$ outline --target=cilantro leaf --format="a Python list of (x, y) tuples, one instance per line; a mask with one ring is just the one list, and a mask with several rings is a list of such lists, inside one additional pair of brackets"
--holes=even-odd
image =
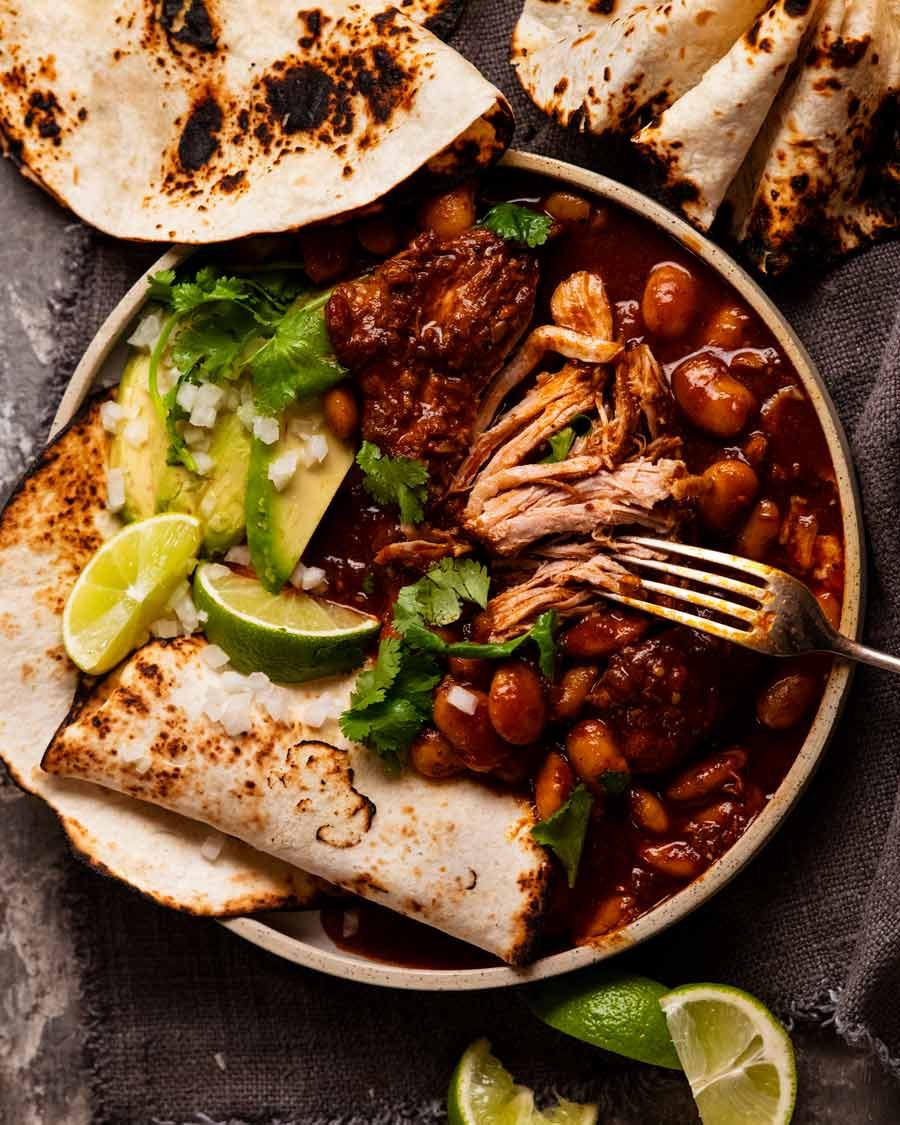
[(552, 452), (542, 459), (542, 463), (556, 463), (566, 459), (574, 443), (576, 436), (580, 436), (588, 432), (591, 426), (591, 421), (585, 414), (579, 414), (574, 417), (571, 423), (556, 434), (550, 437), (548, 443)]
[(375, 665), (359, 675), (348, 709), (340, 717), (340, 727), (345, 736), (368, 746), (390, 763), (396, 764), (401, 761), (419, 730), (430, 720), (432, 713), (432, 692), (440, 679), (440, 669), (432, 656), (413, 650), (396, 637), (386, 637), (381, 642)]
[(172, 289), (176, 276), (174, 269), (168, 268), (151, 275), (148, 280), (148, 300), (166, 304), (170, 303)]
[(176, 338), (172, 347), (172, 357), (175, 365), (182, 374), (192, 373), (207, 381), (217, 382), (236, 375), (239, 361), (257, 331), (257, 323), (252, 313), (239, 306), (234, 306), (225, 317), (217, 310), (208, 307), (195, 314)]
[(532, 827), (532, 836), (539, 843), (552, 849), (565, 868), (569, 887), (574, 886), (583, 849), (593, 803), (593, 798), (585, 786), (581, 783), (573, 791), (564, 805), (551, 816)]
[(412, 622), (443, 626), (458, 620), (462, 612), (462, 601), (468, 601), (485, 608), (490, 584), (490, 577), (485, 567), (473, 560), (445, 558), (430, 568), (426, 575), (413, 585), (403, 587), (399, 592), (395, 610), (395, 626), (402, 634)]
[(504, 202), (493, 206), (481, 220), (479, 224), (503, 238), (523, 245), (529, 248), (535, 248), (547, 242), (554, 221), (547, 215), (513, 203)]
[(413, 524), (422, 522), (427, 495), (428, 469), (423, 462), (403, 457), (392, 457), (384, 455), (378, 447), (372, 443), (364, 441), (355, 460), (364, 473), (363, 483), (366, 490), (379, 504), (386, 506), (398, 505), (402, 523)]
[(249, 368), (253, 382), (255, 406), (265, 414), (276, 414), (296, 399), (323, 392), (341, 380), (346, 374), (346, 370), (335, 357), (325, 322), (324, 307), (331, 293), (325, 292), (305, 303), (294, 305), (275, 326), (274, 332), (250, 359)]
[(530, 635), (539, 650), (539, 666), (542, 673), (547, 680), (552, 682), (555, 678), (556, 666), (556, 649), (555, 632), (557, 623), (554, 611), (548, 611), (540, 616), (530, 630)]

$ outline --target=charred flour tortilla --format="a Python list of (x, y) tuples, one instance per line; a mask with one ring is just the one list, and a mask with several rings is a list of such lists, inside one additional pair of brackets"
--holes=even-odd
[(99, 420), (99, 404), (90, 405), (47, 450), (6, 507), (0, 523), (0, 755), (17, 784), (45, 800), (57, 813), (75, 848), (90, 863), (166, 905), (200, 914), (225, 915), (311, 902), (320, 885), (309, 876), (238, 841), (228, 840), (216, 862), (208, 862), (201, 851), (210, 831), (200, 823), (123, 798), (97, 786), (51, 776), (40, 769), (41, 756), (70, 709), (79, 686), (79, 675), (62, 646), (61, 619), (64, 602), (78, 575), (109, 529), (110, 518), (105, 509), (106, 436)]
[(347, 707), (355, 676), (282, 689), (285, 694), (285, 718), (277, 721), (255, 704), (248, 733), (233, 738), (203, 711), (207, 691), (218, 676), (202, 658), (205, 641), (197, 636), (149, 644), (127, 661), (60, 731), (45, 754), (42, 767), (50, 773), (95, 783), (196, 819), (340, 886), (485, 949), (514, 964), (526, 960), (544, 908), (549, 869), (545, 852), (530, 836), (535, 817), (529, 800), (492, 791), (472, 778), (432, 782), (411, 771), (389, 774), (376, 756), (343, 738), (335, 721), (330, 719), (312, 739), (302, 721), (304, 707), (326, 692), (343, 708)]
[(698, 228), (708, 229), (724, 201), (733, 231), (761, 271), (779, 274), (798, 258), (835, 256), (900, 228), (900, 5), (894, 0), (686, 0), (650, 5), (633, 0), (597, 4), (592, 0), (526, 0), (514, 37), (512, 61), (522, 85), (538, 106), (562, 122), (600, 134), (631, 135), (640, 153), (651, 162), (668, 197)]
[(799, 254), (812, 251), (821, 256), (843, 253), (900, 228), (900, 7), (891, 0), (824, 0), (813, 39), (800, 64), (779, 97), (729, 196), (733, 206), (733, 229), (760, 268), (769, 273), (779, 273)]
[(819, 8), (819, 0), (804, 5), (792, 0), (780, 0), (767, 9), (721, 58), (703, 76), (699, 82), (632, 139), (657, 165), (663, 185), (677, 200), (685, 214), (703, 228), (708, 228), (743, 162), (782, 85), (789, 68), (803, 44)]
[[(386, 3), (335, 0), (301, 9), (285, 0), (172, 0), (151, 4), (138, 0), (105, 5), (79, 0), (60, 5), (54, 0), (0, 0), (0, 128), (7, 153), (34, 179), (87, 222), (117, 237), (199, 243), (291, 229), (366, 207), (437, 157), (442, 171), (476, 168), (493, 160), (511, 139), (511, 115), (502, 95), (465, 60), (419, 24)], [(412, 16), (438, 20), (451, 14), (452, 4), (417, 0), (406, 8)]]

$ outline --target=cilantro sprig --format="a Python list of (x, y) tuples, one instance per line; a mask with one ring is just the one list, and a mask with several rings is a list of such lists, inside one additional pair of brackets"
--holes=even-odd
[[(256, 410), (274, 415), (296, 399), (324, 392), (347, 374), (334, 355), (324, 319), (324, 307), (330, 293), (312, 291), (302, 277), (288, 270), (273, 271), (252, 277), (222, 276), (214, 267), (205, 266), (191, 278), (179, 279), (174, 270), (162, 270), (150, 277), (148, 297), (169, 312), (151, 355), (148, 383), (156, 411), (167, 428), (170, 440), (169, 459), (194, 468), (192, 455), (178, 433), (177, 423), (187, 417), (176, 404), (178, 390), (183, 383), (232, 380), (246, 370), (252, 380)], [(164, 396), (159, 389), (159, 366), (171, 340), (172, 360), (179, 374), (176, 385)]]
[(515, 203), (503, 202), (492, 207), (480, 221), (479, 225), (489, 229), (502, 238), (530, 248), (536, 248), (546, 243), (554, 221), (547, 215)]
[(566, 802), (555, 813), (532, 828), (532, 836), (539, 843), (552, 849), (565, 868), (569, 887), (574, 887), (583, 850), (594, 798), (583, 784), (579, 784), (572, 792)]
[(422, 521), (427, 497), (428, 469), (423, 462), (408, 458), (387, 456), (373, 443), (364, 440), (355, 460), (364, 473), (363, 484), (367, 492), (382, 506), (398, 506), (403, 524), (416, 524)]
[(395, 626), (401, 633), (410, 621), (423, 622), (439, 626), (447, 625), (458, 620), (462, 612), (462, 603), (466, 601), (485, 608), (491, 580), (486, 568), (472, 559), (457, 559), (445, 558), (429, 569), (425, 576), (416, 583), (400, 588), (395, 609)]

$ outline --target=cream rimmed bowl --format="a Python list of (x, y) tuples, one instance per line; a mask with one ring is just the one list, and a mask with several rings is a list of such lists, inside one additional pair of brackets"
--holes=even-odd
[[(735, 844), (697, 880), (626, 927), (594, 944), (543, 957), (524, 969), (497, 967), (459, 970), (407, 968), (375, 961), (338, 949), (324, 933), (317, 911), (285, 912), (224, 920), (221, 924), (239, 936), (286, 960), (346, 979), (389, 987), (424, 990), (465, 990), (512, 986), (565, 973), (607, 958), (660, 933), (710, 899), (742, 869), (774, 833), (803, 792), (823, 754), (849, 692), (852, 668), (845, 662), (835, 661), (811, 729), (786, 777), (769, 803)], [(841, 504), (845, 550), (845, 590), (841, 630), (855, 639), (861, 626), (863, 599), (863, 535), (860, 506), (846, 439), (824, 382), (789, 324), (756, 283), (725, 252), (655, 201), (606, 177), (557, 160), (513, 151), (501, 163), (506, 168), (537, 174), (630, 210), (672, 237), (733, 286), (771, 332), (802, 381), (820, 420), (833, 462)], [(146, 298), (146, 274), (132, 287), (105, 322), (83, 356), (64, 395), (53, 424), (53, 433), (68, 423), (93, 385), (116, 378), (124, 365), (127, 335)], [(173, 248), (149, 272), (178, 264), (192, 252), (189, 248)]]

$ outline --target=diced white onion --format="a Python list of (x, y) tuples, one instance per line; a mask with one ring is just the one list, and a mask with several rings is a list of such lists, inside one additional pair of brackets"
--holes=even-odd
[(289, 717), (291, 697), (290, 693), (273, 684), (265, 691), (259, 693), (256, 697), (257, 702), (265, 709), (274, 721), (285, 721)]
[(307, 567), (300, 561), (290, 576), (289, 581), (294, 587), (308, 592), (324, 590), (327, 586), (326, 572), (320, 567)]
[(161, 332), (162, 323), (160, 315), (155, 312), (149, 312), (142, 317), (127, 342), (134, 347), (144, 350), (152, 350)]
[(248, 691), (229, 695), (222, 712), (220, 720), (227, 734), (233, 736), (248, 732), (252, 725), (251, 713), (252, 703), (252, 696)]
[(468, 715), (473, 715), (477, 708), (478, 698), (471, 691), (459, 686), (453, 686), (447, 694), (447, 702), (456, 709)]
[(125, 482), (123, 470), (116, 468), (108, 468), (106, 474), (107, 509), (112, 512), (121, 511), (125, 504)]
[(237, 408), (236, 413), (240, 421), (248, 431), (252, 431), (257, 417), (252, 401), (241, 402), (241, 405)]
[(202, 476), (207, 475), (212, 469), (214, 465), (214, 460), (209, 454), (200, 450), (196, 450), (193, 454), (196, 472)]
[(145, 753), (145, 746), (139, 741), (133, 741), (129, 740), (117, 746), (117, 756), (120, 761), (127, 764), (133, 764), (142, 758)]
[(111, 400), (103, 403), (100, 408), (100, 416), (103, 427), (106, 431), (113, 434), (117, 433), (124, 417), (124, 413), (122, 407), (116, 402)]
[(247, 679), (242, 674), (233, 670), (229, 670), (222, 673), (219, 679), (219, 683), (222, 689), (228, 693), (240, 693), (248, 691)]
[(166, 618), (162, 618), (151, 624), (150, 631), (153, 636), (160, 639), (171, 639), (178, 636), (183, 632), (178, 620)]
[(339, 710), (330, 695), (324, 693), (309, 701), (304, 708), (303, 715), (303, 721), (304, 725), (313, 729), (318, 729), (329, 720), (338, 717)]
[(201, 847), (201, 853), (204, 859), (213, 864), (220, 856), (225, 844), (225, 837), (219, 833), (211, 833), (205, 838)]
[(279, 439), (280, 433), (279, 424), (276, 418), (258, 415), (254, 419), (252, 427), (254, 436), (267, 445), (275, 444)]
[(147, 443), (150, 435), (149, 421), (145, 418), (143, 419), (134, 419), (128, 422), (125, 426), (123, 432), (124, 439), (130, 446), (138, 448)]
[(189, 413), (193, 410), (197, 400), (199, 389), (199, 385), (185, 381), (179, 388), (176, 398), (176, 402), (185, 412)]
[(217, 417), (217, 411), (215, 407), (201, 403), (198, 396), (197, 404), (193, 408), (190, 414), (190, 423), (192, 426), (210, 429), (215, 425)]
[(157, 374), (157, 387), (161, 395), (167, 394), (175, 385), (180, 375), (170, 365), (166, 360), (158, 365)]
[(205, 573), (209, 578), (213, 580), (230, 576), (232, 572), (230, 568), (219, 563), (210, 563), (205, 565)]
[(272, 483), (277, 491), (282, 491), (293, 477), (296, 471), (300, 454), (296, 449), (287, 451), (272, 461), (268, 468), (268, 478)]
[(177, 618), (182, 628), (186, 633), (191, 634), (198, 630), (200, 623), (195, 605), (189, 591), (175, 602), (174, 609)]
[(198, 450), (204, 452), (208, 452), (211, 442), (211, 436), (208, 431), (201, 428), (187, 424), (183, 426), (181, 434), (186, 444), (192, 450)]
[(229, 663), (229, 657), (222, 648), (214, 644), (209, 644), (202, 649), (200, 656), (204, 663), (212, 669), (220, 669)]
[(196, 405), (212, 408), (218, 410), (225, 393), (223, 389), (215, 384), (208, 382), (204, 382), (198, 386), (196, 401)]
[(322, 434), (312, 434), (303, 440), (299, 453), (300, 459), (304, 467), (308, 468), (325, 460), (328, 453), (328, 445), (326, 437)]
[(208, 612), (205, 610), (198, 610), (197, 613), (198, 622), (202, 625), (206, 624), (208, 620)]
[(249, 548), (246, 544), (241, 544), (230, 548), (224, 555), (226, 562), (232, 563), (243, 566), (249, 566), (251, 562), (251, 557)]
[(267, 691), (271, 686), (271, 681), (267, 675), (263, 672), (255, 671), (247, 677), (248, 687), (254, 692)]

